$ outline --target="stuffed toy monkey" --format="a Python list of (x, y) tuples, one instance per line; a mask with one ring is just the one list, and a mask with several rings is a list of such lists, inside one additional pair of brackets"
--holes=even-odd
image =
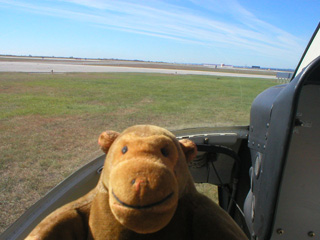
[(196, 146), (192, 141), (185, 139), (178, 141), (172, 133), (162, 128), (149, 125), (137, 125), (129, 128), (120, 134), (113, 131), (106, 131), (101, 134), (98, 141), (103, 151), (107, 154), (101, 176), (97, 185), (93, 190), (84, 196), (58, 209), (45, 218), (29, 235), (26, 240), (56, 239), (61, 240), (66, 239), (125, 240), (148, 239), (203, 240), (207, 239), (214, 240), (240, 240), (247, 239), (243, 232), (228, 214), (208, 198), (197, 192), (187, 165), (197, 154)]

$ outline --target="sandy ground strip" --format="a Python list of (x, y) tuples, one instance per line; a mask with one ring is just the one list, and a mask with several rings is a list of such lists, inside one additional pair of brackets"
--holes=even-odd
[(0, 64), (0, 72), (18, 72), (41, 73), (55, 73), (78, 72), (120, 72), (143, 73), (153, 73), (174, 74), (178, 74), (187, 75), (185, 74), (202, 75), (224, 76), (239, 77), (262, 78), (275, 79), (275, 76), (251, 74), (230, 73), (216, 72), (205, 71), (187, 70), (162, 69), (148, 68), (126, 67), (100, 66), (85, 65), (73, 64), (49, 63), (29, 62), (10, 62), (2, 61)]

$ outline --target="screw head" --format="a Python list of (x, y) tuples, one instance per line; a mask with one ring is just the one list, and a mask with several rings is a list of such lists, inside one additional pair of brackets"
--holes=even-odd
[(283, 235), (284, 234), (284, 230), (280, 228), (276, 230), (277, 234), (279, 235)]
[(308, 236), (311, 237), (315, 237), (315, 233), (313, 231), (309, 231), (311, 232), (308, 232)]

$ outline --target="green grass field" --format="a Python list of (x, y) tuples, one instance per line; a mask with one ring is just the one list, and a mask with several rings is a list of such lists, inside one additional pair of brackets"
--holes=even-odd
[(106, 129), (116, 130), (120, 131), (134, 124), (153, 124), (172, 129), (177, 129), (201, 126), (243, 125), (249, 124), (249, 115), (251, 103), (258, 93), (269, 87), (277, 84), (276, 80), (188, 75), (105, 73), (29, 74), (25, 73), (0, 73), (0, 150), (1, 154), (0, 165), (0, 233), (30, 206), (54, 186), (74, 171), (94, 157), (100, 154), (97, 139), (100, 133)]

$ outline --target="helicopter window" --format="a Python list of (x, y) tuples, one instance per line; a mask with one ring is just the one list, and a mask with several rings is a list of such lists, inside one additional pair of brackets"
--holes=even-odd
[[(228, 0), (223, 2), (195, 0), (189, 1), (133, 1), (129, 0), (111, 1), (96, 0), (28, 1), (24, 0), (14, 1), (0, 0), (1, 25), (0, 80), (0, 187), (1, 191), (0, 204), (0, 233), (4, 230), (32, 205), (56, 185), (82, 166), (102, 154), (96, 143), (100, 133), (106, 129), (121, 131), (129, 126), (137, 124), (153, 124), (173, 130), (233, 126), (249, 126), (251, 104), (256, 96), (266, 89), (284, 82), (276, 77), (278, 72), (293, 72), (307, 40), (314, 27), (314, 21), (303, 21), (300, 27), (291, 28), (297, 24), (292, 12), (308, 17), (314, 11), (318, 18), (319, 6), (307, 3), (292, 7), (292, 11), (281, 11), (288, 7), (286, 2), (277, 0), (277, 5), (266, 3), (250, 3), (238, 0)], [(206, 185), (198, 185), (200, 189), (217, 199), (216, 190), (207, 190)], [(123, 155), (130, 150), (122, 148)], [(164, 156), (169, 153), (163, 151)]]

